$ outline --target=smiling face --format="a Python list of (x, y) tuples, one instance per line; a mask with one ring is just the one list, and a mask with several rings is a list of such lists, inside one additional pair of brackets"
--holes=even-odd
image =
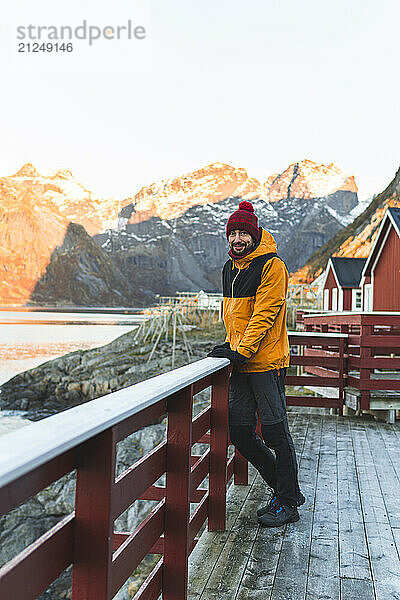
[(252, 237), (248, 232), (243, 230), (235, 229), (236, 230), (231, 230), (228, 236), (228, 241), (230, 249), (238, 257), (248, 253), (248, 252), (252, 247), (255, 243)]

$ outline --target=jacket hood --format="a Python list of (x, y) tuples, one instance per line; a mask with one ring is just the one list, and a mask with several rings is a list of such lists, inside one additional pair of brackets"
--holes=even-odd
[(256, 248), (251, 252), (247, 255), (241, 258), (239, 257), (233, 259), (233, 263), (239, 268), (243, 268), (245, 266), (255, 258), (259, 256), (271, 253), (277, 253), (277, 244), (274, 238), (271, 233), (261, 227), (261, 236), (260, 241)]

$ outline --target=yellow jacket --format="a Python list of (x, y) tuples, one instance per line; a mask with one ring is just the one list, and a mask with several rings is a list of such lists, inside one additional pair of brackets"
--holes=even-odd
[(289, 365), (289, 345), (286, 324), (287, 310), (286, 297), (288, 285), (288, 272), (284, 263), (276, 254), (277, 246), (273, 237), (268, 231), (261, 229), (262, 234), (259, 245), (245, 257), (227, 261), (223, 269), (223, 317), (227, 333), (227, 340), (232, 348), (250, 360), (238, 370), (245, 372), (256, 372), (282, 368)]

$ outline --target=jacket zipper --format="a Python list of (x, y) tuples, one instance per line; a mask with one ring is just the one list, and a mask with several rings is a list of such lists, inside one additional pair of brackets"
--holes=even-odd
[[(238, 272), (234, 278), (231, 285), (231, 298), (232, 300), (230, 308), (230, 312), (231, 330), (233, 331), (232, 309), (233, 302), (233, 298), (234, 284), (240, 272), (240, 270), (238, 267)], [(236, 334), (235, 336), (235, 347), (236, 345)]]
[(238, 272), (234, 278), (232, 282), (231, 289), (231, 296), (233, 300), (233, 289), (235, 281), (237, 278), (240, 272), (239, 268), (238, 271)]

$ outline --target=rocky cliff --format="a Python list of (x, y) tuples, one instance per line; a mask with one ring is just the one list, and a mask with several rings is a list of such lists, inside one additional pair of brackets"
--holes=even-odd
[(368, 256), (378, 231), (382, 219), (388, 207), (400, 207), (400, 168), (387, 188), (373, 199), (365, 211), (360, 214), (354, 221), (335, 235), (321, 248), (314, 253), (303, 267), (293, 274), (291, 281), (297, 283), (313, 281), (325, 268), (330, 256), (339, 256), (364, 258)]
[[(48, 176), (41, 175), (32, 164), (27, 163), (15, 175), (0, 178), (0, 304), (23, 304), (30, 299), (37, 283), (44, 274), (56, 247), (62, 245), (70, 222), (78, 223), (85, 227), (90, 235), (100, 232), (114, 222), (122, 206), (119, 200), (98, 198), (77, 182), (68, 170), (60, 170)], [(63, 302), (64, 298), (61, 294), (58, 301)]]
[(96, 241), (114, 257), (121, 271), (143, 286), (150, 285), (152, 290), (161, 294), (173, 294), (178, 290), (195, 290), (218, 291), (220, 286), (220, 270), (227, 257), (227, 246), (225, 236), (225, 225), (229, 216), (244, 198), (252, 201), (260, 223), (274, 235), (278, 243), (278, 250), (291, 270), (295, 270), (317, 249), (348, 222), (358, 207), (357, 188), (353, 178), (346, 175), (334, 165), (318, 165), (309, 160), (291, 165), (281, 174), (270, 176), (264, 184), (248, 176), (245, 170), (218, 163), (160, 184), (142, 188), (120, 212), (118, 229), (96, 236)]
[(134, 289), (130, 282), (121, 272), (107, 253), (95, 243), (82, 226), (74, 223), (69, 223), (63, 241), (53, 251), (45, 272), (36, 283), (29, 301), (36, 304), (57, 304), (62, 300), (63, 304), (94, 306), (126, 306), (150, 304), (154, 298), (151, 293), (146, 294), (138, 285)]

